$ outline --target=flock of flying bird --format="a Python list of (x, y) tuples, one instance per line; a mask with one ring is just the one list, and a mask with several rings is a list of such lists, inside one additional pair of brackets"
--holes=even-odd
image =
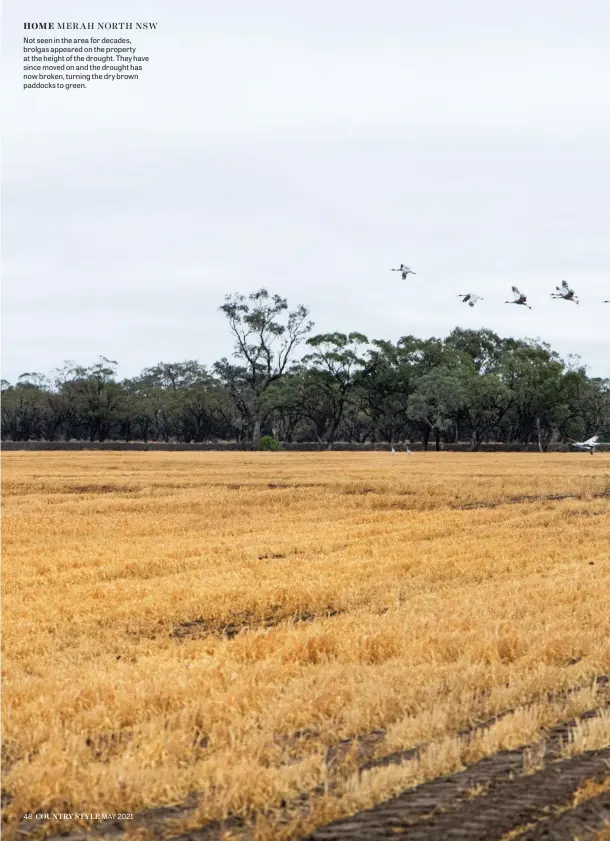
[[(558, 298), (578, 304), (580, 303), (572, 288), (571, 288), (566, 280), (562, 280), (561, 286), (556, 286), (556, 293), (551, 293), (551, 297)], [(512, 286), (512, 290), (514, 298), (512, 301), (505, 301), (505, 303), (511, 304), (522, 305), (532, 309), (527, 302), (527, 296), (522, 293), (516, 286)], [(472, 307), (480, 300), (484, 300), (482, 297), (472, 293), (460, 293), (458, 296), (462, 301)], [(408, 267), (401, 263), (399, 268), (390, 270), (400, 272), (404, 281), (409, 274), (417, 274)], [(602, 302), (605, 303), (610, 303), (610, 299)]]
[[(566, 280), (562, 280), (561, 287), (557, 286), (555, 293), (551, 293), (551, 297), (558, 298), (578, 304), (579, 300)], [(583, 442), (577, 442), (570, 438), (571, 446), (584, 451), (588, 451), (592, 455), (596, 447), (600, 446), (599, 436), (596, 435)], [(527, 297), (516, 286), (512, 286), (514, 300), (504, 302), (511, 304), (523, 305), (531, 309), (531, 307), (527, 302)], [(457, 296), (465, 303), (472, 307), (480, 300), (485, 300), (480, 296), (470, 293), (462, 293)], [(410, 274), (417, 274), (408, 267), (401, 263), (400, 267), (390, 270), (401, 272), (403, 281)], [(407, 448), (407, 455), (413, 455), (412, 451)], [(392, 446), (391, 452), (395, 455), (396, 451)], [(610, 303), (609, 299), (602, 303)]]

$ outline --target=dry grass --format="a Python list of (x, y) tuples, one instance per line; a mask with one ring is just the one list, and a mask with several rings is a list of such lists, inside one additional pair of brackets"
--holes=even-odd
[(574, 794), (573, 803), (573, 807), (575, 807), (586, 801), (596, 798), (601, 794), (610, 790), (610, 777), (604, 781), (600, 782), (594, 780), (590, 780), (584, 785), (577, 790)]
[[(341, 739), (384, 729), (377, 756), (434, 739), (436, 743), (418, 761), (350, 777), (348, 756), (341, 788), (314, 803), (311, 824), (378, 802), (406, 784), (447, 772), (507, 744), (524, 744), (566, 714), (565, 704), (540, 703), (506, 718), (466, 746), (455, 736), (461, 728), (552, 691), (583, 684), (610, 669), (610, 458), (604, 455), (437, 454), (392, 457), (387, 454), (10, 453), (3, 456), (3, 787), (15, 797), (5, 811), (9, 822), (29, 811), (129, 812), (182, 800), (190, 792), (206, 793), (198, 820), (258, 812), (327, 781), (326, 749)], [(608, 719), (583, 726), (566, 751), (580, 751), (608, 740)], [(572, 715), (592, 701), (586, 694), (572, 701)]]
[(568, 741), (565, 745), (562, 754), (565, 757), (573, 756), (587, 751), (600, 749), (610, 745), (610, 710), (605, 708), (597, 718), (580, 722), (572, 732)]

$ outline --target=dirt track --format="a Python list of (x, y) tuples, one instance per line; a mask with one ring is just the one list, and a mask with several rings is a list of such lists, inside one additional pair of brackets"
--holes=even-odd
[[(377, 807), (318, 830), (309, 837), (308, 841), (374, 841), (378, 839), (405, 837), (410, 841), (440, 841), (453, 838), (470, 841), (498, 841), (511, 831), (542, 821), (547, 831), (552, 824), (548, 811), (570, 805), (574, 792), (588, 780), (602, 781), (609, 776), (610, 747), (554, 763), (532, 775), (515, 777), (523, 767), (523, 751), (517, 751), (498, 754), (457, 775), (425, 784)], [(469, 797), (469, 793), (478, 786), (486, 787), (479, 796)], [(599, 819), (603, 818), (603, 809), (599, 807)], [(538, 834), (529, 837), (544, 838)]]
[(599, 830), (610, 825), (610, 792), (605, 792), (597, 798), (587, 801), (555, 818), (540, 822), (533, 828), (517, 836), (518, 841), (572, 841), (577, 838), (581, 841), (594, 841), (597, 837)]

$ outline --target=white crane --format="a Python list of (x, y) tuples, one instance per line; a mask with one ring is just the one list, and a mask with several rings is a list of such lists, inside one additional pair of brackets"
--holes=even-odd
[(562, 280), (562, 284), (561, 287), (556, 287), (556, 293), (552, 293), (550, 297), (559, 298), (579, 304), (579, 302), (572, 289), (569, 286), (566, 280)]
[(514, 297), (514, 301), (506, 301), (505, 303), (515, 304), (519, 305), (523, 305), (527, 307), (531, 310), (531, 306), (527, 303), (527, 297), (520, 292), (516, 286), (512, 286), (512, 290)]
[(583, 442), (577, 442), (572, 439), (568, 439), (572, 442), (572, 446), (581, 450), (587, 450), (593, 456), (594, 448), (600, 446), (599, 437), (597, 434), (589, 439)]
[(415, 274), (413, 275), (417, 274), (414, 272), (409, 268), (403, 264), (401, 262), (400, 268), (396, 269), (396, 268), (391, 269), (391, 271), (398, 271), (402, 273), (402, 279), (404, 280), (406, 279), (408, 274)]
[(482, 297), (471, 293), (466, 294), (461, 293), (457, 296), (460, 297), (464, 303), (468, 302), (469, 307), (474, 307), (474, 306), (478, 300), (484, 300)]

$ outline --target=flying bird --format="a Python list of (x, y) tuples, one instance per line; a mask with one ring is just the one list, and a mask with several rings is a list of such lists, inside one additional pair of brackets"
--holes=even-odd
[(569, 286), (566, 280), (562, 280), (562, 284), (561, 287), (556, 287), (556, 293), (552, 293), (551, 297), (557, 298), (561, 298), (565, 300), (572, 301), (577, 304), (579, 303), (576, 295), (575, 297), (574, 291)]
[(457, 296), (460, 297), (464, 303), (468, 302), (469, 306), (472, 307), (475, 305), (478, 300), (483, 300), (483, 298), (477, 295), (470, 293), (467, 294), (461, 293)]
[(523, 305), (531, 309), (531, 306), (525, 302), (527, 302), (527, 297), (522, 294), (516, 286), (512, 286), (512, 290), (514, 297), (514, 301), (507, 301), (504, 303)]
[(588, 450), (592, 456), (595, 448), (600, 446), (599, 437), (600, 436), (596, 435), (586, 441), (582, 442), (577, 442), (572, 439), (568, 439), (572, 442), (571, 446), (583, 450)]
[(413, 274), (415, 275), (416, 273), (406, 266), (402, 264), (401, 263), (400, 268), (396, 269), (391, 269), (391, 271), (398, 271), (402, 273), (402, 279), (404, 280), (406, 279), (408, 274)]

